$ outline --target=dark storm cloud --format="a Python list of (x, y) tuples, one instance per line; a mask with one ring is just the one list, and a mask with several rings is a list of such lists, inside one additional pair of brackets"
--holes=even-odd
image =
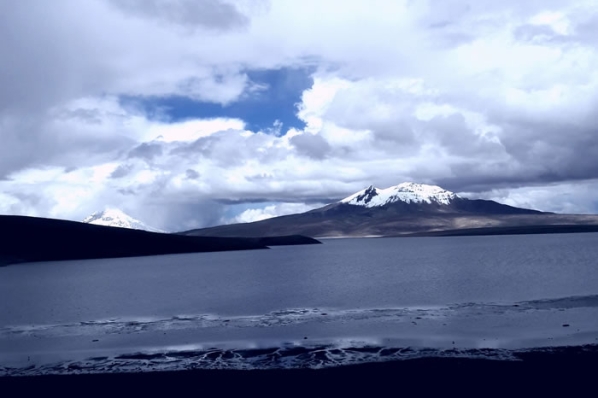
[[(507, 151), (514, 159), (522, 165), (521, 173), (535, 176), (537, 182), (555, 182), (570, 179), (585, 179), (598, 177), (598, 163), (595, 158), (598, 151), (598, 128), (594, 117), (576, 118), (578, 117), (564, 118), (553, 120), (549, 123), (543, 120), (515, 117), (509, 117), (503, 125), (505, 130), (501, 137), (501, 141)], [(594, 105), (594, 110), (591, 114), (598, 112), (598, 106)]]
[(17, 170), (31, 163), (36, 158), (37, 154), (31, 151), (21, 151), (27, 147), (23, 142), (23, 132), (19, 130), (19, 123), (13, 118), (7, 117), (3, 117), (0, 111), (0, 135), (2, 139), (2, 145), (0, 145), (0, 178), (5, 179), (12, 171)]
[(88, 152), (95, 153), (112, 150), (123, 143), (119, 138), (112, 145), (106, 142), (111, 138), (100, 138), (99, 142), (93, 137), (86, 137), (70, 130), (70, 126), (52, 125), (76, 119), (90, 125), (100, 126), (100, 115), (93, 110), (80, 110), (56, 112), (52, 109), (69, 100), (99, 93), (108, 86), (107, 80), (111, 74), (88, 33), (84, 33), (86, 28), (93, 28), (94, 23), (86, 24), (82, 21), (92, 13), (101, 20), (101, 13), (94, 13), (97, 2), (72, 2), (67, 0), (54, 2), (36, 1), (34, 5), (26, 1), (0, 1), (0, 57), (3, 61), (0, 67), (0, 134), (2, 141), (0, 148), (0, 176), (5, 176), (20, 169), (50, 164), (86, 164), (79, 158), (85, 158)]
[(120, 9), (128, 15), (136, 17), (150, 18), (177, 26), (181, 26), (193, 28), (200, 27), (218, 30), (226, 30), (235, 28), (246, 27), (249, 23), (249, 19), (238, 10), (233, 3), (217, 0), (110, 0), (111, 4)]
[(135, 190), (130, 188), (122, 188), (124, 189), (119, 189), (116, 191), (122, 195), (128, 196), (129, 195), (136, 195), (139, 193)]
[(85, 29), (94, 27), (95, 23), (85, 25), (85, 21), (92, 13), (99, 19), (103, 18), (95, 2), (48, 1), (37, 1), (33, 4), (26, 1), (0, 1), (0, 55), (4, 61), (0, 69), (0, 117), (3, 112), (13, 114), (23, 111), (29, 113), (38, 111), (75, 97), (97, 93), (106, 88), (106, 84), (111, 72), (93, 44), (93, 40)]
[(307, 133), (305, 133), (295, 136), (290, 139), (291, 144), (296, 148), (299, 154), (315, 159), (322, 159), (331, 151), (331, 147), (327, 141), (320, 135), (315, 135)]
[(446, 116), (437, 116), (426, 122), (420, 124), (420, 128), (423, 130), (426, 137), (436, 137), (438, 144), (445, 148), (453, 155), (475, 157), (484, 154), (490, 156), (498, 154), (504, 150), (503, 146), (499, 143), (493, 142), (474, 132), (466, 123), (466, 121), (462, 114), (457, 113)]
[(138, 158), (143, 159), (147, 161), (152, 161), (155, 157), (163, 155), (163, 149), (161, 143), (142, 143), (136, 147), (131, 150), (128, 155), (129, 158)]
[(185, 172), (186, 178), (192, 180), (197, 180), (200, 176), (200, 174), (196, 171), (192, 169), (187, 169)]
[(511, 162), (498, 162), (482, 165), (478, 162), (459, 162), (450, 166), (454, 177), (441, 177), (434, 180), (435, 183), (445, 188), (454, 192), (484, 192), (488, 190), (529, 185), (534, 179), (528, 175), (513, 171), (509, 173), (509, 170), (513, 168)]
[(128, 164), (124, 164), (119, 166), (111, 173), (110, 178), (111, 178), (115, 179), (124, 177), (130, 174), (130, 173), (133, 169), (133, 165)]
[(397, 120), (394, 122), (385, 121), (377, 122), (373, 121), (370, 125), (369, 129), (372, 131), (377, 144), (384, 147), (388, 147), (389, 145), (398, 149), (403, 148), (410, 150), (417, 144), (417, 136), (414, 130), (417, 127), (413, 120), (408, 120), (408, 118), (400, 118), (403, 120)]
[(482, 192), (493, 189), (533, 185), (552, 184), (595, 179), (598, 175), (598, 162), (595, 157), (598, 152), (598, 129), (592, 126), (580, 126), (573, 124), (554, 124), (550, 126), (544, 123), (528, 123), (522, 121), (517, 125), (510, 125), (508, 133), (503, 136), (502, 143), (511, 160), (505, 161), (493, 160), (490, 156), (485, 162), (469, 161), (458, 162), (451, 165), (452, 174), (456, 177), (442, 178), (437, 182), (457, 191)]
[(190, 199), (171, 197), (169, 198), (162, 198), (158, 201), (153, 201), (150, 203), (146, 203), (146, 211), (144, 221), (151, 225), (158, 225), (167, 230), (173, 232), (180, 232), (192, 229), (217, 225), (221, 223), (222, 217), (224, 216), (225, 206), (214, 201), (204, 200), (198, 198)]

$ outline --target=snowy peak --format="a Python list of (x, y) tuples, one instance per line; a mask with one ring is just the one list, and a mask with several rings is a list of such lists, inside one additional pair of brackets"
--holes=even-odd
[(342, 203), (367, 207), (377, 207), (400, 201), (407, 203), (434, 203), (446, 205), (450, 204), (453, 199), (458, 198), (457, 195), (438, 186), (432, 185), (419, 184), (410, 182), (407, 182), (384, 189), (379, 189), (371, 186), (348, 197), (339, 201)]
[(107, 226), (143, 230), (153, 232), (165, 232), (146, 225), (142, 222), (131, 217), (118, 209), (109, 208), (105, 210), (94, 213), (82, 221), (84, 223)]

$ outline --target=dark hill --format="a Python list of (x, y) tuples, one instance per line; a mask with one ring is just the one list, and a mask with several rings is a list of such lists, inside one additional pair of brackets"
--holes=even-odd
[(0, 247), (0, 264), (19, 262), (46, 261), (137, 256), (182, 253), (258, 249), (268, 248), (264, 242), (254, 239), (211, 237), (194, 237), (150, 232), (120, 228), (100, 226), (69, 221), (20, 216), (0, 216), (0, 231), (2, 231), (2, 241)]

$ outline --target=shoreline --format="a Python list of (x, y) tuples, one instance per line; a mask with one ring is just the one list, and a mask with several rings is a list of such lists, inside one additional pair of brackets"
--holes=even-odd
[(457, 304), (445, 306), (360, 309), (306, 308), (275, 311), (257, 315), (230, 315), (206, 314), (143, 318), (139, 317), (70, 322), (64, 324), (9, 326), (0, 329), (0, 376), (34, 376), (69, 374), (97, 373), (109, 370), (122, 372), (149, 371), (183, 371), (187, 369), (317, 369), (352, 364), (402, 361), (423, 358), (470, 358), (510, 361), (529, 352), (555, 352), (554, 347), (590, 347), (598, 354), (598, 330), (596, 322), (598, 311), (598, 295), (587, 295), (526, 301)]
[(565, 234), (584, 233), (598, 233), (598, 225), (586, 225), (543, 225), (521, 226), (492, 227), (437, 230), (422, 232), (409, 232), (401, 234), (385, 235), (346, 235), (324, 236), (314, 238), (320, 240), (345, 239), (378, 238), (401, 238), (424, 237), (446, 237), (469, 236), (492, 236), (515, 235)]
[[(77, 375), (52, 375), (0, 377), (0, 387), (22, 392), (45, 391), (50, 388), (76, 392), (131, 389), (138, 393), (154, 393), (161, 390), (171, 393), (175, 390), (197, 389), (201, 391), (219, 391), (223, 393), (247, 393), (256, 388), (260, 388), (260, 395), (279, 396), (288, 393), (309, 392), (311, 396), (320, 396), (345, 392), (354, 394), (358, 391), (365, 393), (376, 391), (414, 391), (425, 392), (434, 391), (445, 392), (449, 390), (474, 393), (484, 395), (486, 390), (478, 391), (470, 389), (479, 385), (488, 388), (490, 392), (503, 388), (511, 392), (519, 392), (523, 388), (531, 388), (535, 391), (552, 391), (556, 387), (561, 387), (570, 392), (578, 388), (594, 387), (594, 375), (598, 360), (598, 346), (558, 347), (552, 350), (523, 352), (518, 354), (519, 360), (509, 361), (468, 358), (422, 358), (341, 366), (319, 369), (220, 370), (189, 369), (185, 370), (129, 373), (108, 373)], [(272, 389), (281, 386), (284, 390)]]

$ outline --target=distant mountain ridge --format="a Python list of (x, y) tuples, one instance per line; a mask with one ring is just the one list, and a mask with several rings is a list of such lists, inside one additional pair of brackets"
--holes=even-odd
[(164, 233), (165, 231), (149, 226), (142, 222), (126, 214), (121, 210), (113, 208), (108, 208), (104, 210), (96, 212), (86, 218), (82, 221), (83, 223), (115, 227), (140, 230), (155, 232)]
[(180, 234), (196, 236), (221, 236), (256, 237), (299, 234), (318, 238), (337, 237), (391, 236), (428, 233), (463, 229), (516, 227), (550, 225), (598, 225), (598, 215), (563, 215), (510, 206), (489, 200), (464, 198), (438, 186), (406, 182), (383, 189), (370, 186), (329, 205), (303, 213), (277, 217), (251, 223), (233, 224), (181, 232)]

